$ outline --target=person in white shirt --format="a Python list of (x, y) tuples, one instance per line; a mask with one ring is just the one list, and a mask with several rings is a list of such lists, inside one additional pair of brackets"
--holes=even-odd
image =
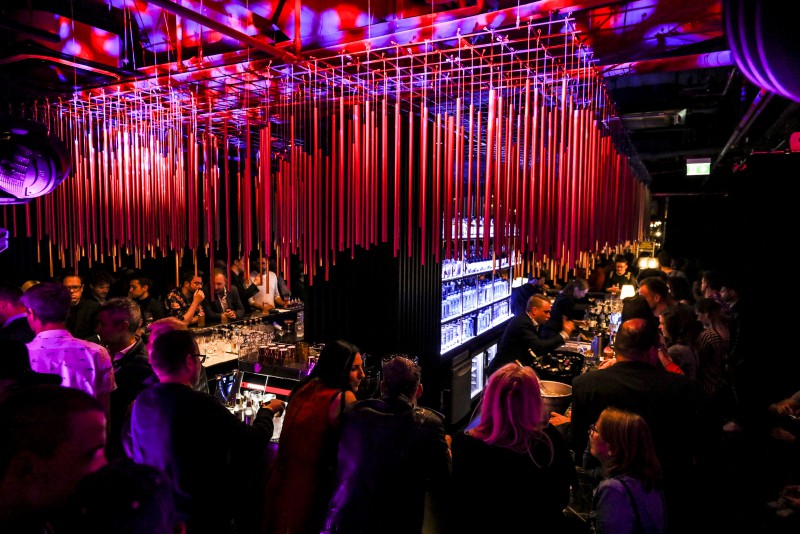
[(57, 374), (62, 377), (62, 386), (81, 390), (92, 395), (100, 401), (108, 415), (110, 394), (116, 387), (111, 358), (107, 350), (100, 345), (73, 337), (65, 328), (65, 321), (70, 308), (70, 293), (63, 284), (47, 282), (32, 287), (24, 293), (21, 300), (26, 309), (28, 322), (36, 335), (27, 345), (30, 356), (31, 368), (36, 372)]
[[(279, 292), (277, 273), (268, 270), (268, 275), (261, 276), (261, 282), (258, 286), (260, 291), (248, 300), (253, 308), (258, 309), (265, 313), (277, 306), (284, 307), (285, 303)], [(261, 261), (262, 271), (266, 272), (268, 259), (262, 257)], [(255, 271), (251, 271), (251, 278), (255, 280), (259, 273)]]

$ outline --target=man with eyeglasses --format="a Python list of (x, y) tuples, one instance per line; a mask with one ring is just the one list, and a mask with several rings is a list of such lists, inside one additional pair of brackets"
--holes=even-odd
[(83, 298), (84, 286), (83, 281), (81, 276), (77, 274), (69, 274), (63, 278), (62, 282), (69, 292), (71, 297), (69, 314), (66, 321), (66, 328), (73, 336), (79, 339), (87, 339), (94, 338), (96, 318), (100, 308), (100, 304), (95, 300), (91, 298)]
[(159, 381), (138, 395), (132, 408), (128, 449), (135, 462), (150, 465), (170, 474), (177, 494), (187, 497), (180, 507), (180, 512), (187, 516), (187, 532), (229, 533), (237, 530), (235, 524), (238, 508), (256, 490), (247, 484), (245, 474), (263, 476), (265, 454), (273, 433), (273, 416), (282, 414), (285, 406), (283, 401), (275, 399), (261, 405), (252, 426), (241, 421), (211, 395), (192, 390), (192, 384), (198, 379), (204, 357), (198, 353), (198, 348), (193, 336), (188, 330), (171, 330), (158, 335), (151, 344), (150, 361)]
[(487, 370), (487, 377), (507, 363), (517, 362), (521, 365), (530, 365), (535, 361), (531, 351), (537, 356), (543, 356), (563, 345), (576, 327), (571, 320), (564, 318), (562, 331), (555, 336), (545, 337), (542, 333), (542, 327), (549, 317), (551, 310), (551, 301), (545, 296), (538, 293), (529, 298), (526, 307), (525, 313), (517, 316), (509, 322), (498, 345), (497, 353), (490, 363)]

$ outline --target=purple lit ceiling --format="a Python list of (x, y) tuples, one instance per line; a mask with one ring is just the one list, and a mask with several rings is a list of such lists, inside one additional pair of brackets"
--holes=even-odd
[(686, 157), (711, 157), (722, 177), (751, 152), (779, 150), (791, 131), (798, 129), (797, 104), (779, 95), (759, 96), (759, 87), (737, 67), (724, 31), (723, 0), (551, 1), (529, 2), (498, 0), (416, 0), (331, 2), (316, 0), (29, 0), (17, 8), (3, 6), (0, 21), (0, 100), (15, 108), (35, 101), (65, 99), (101, 94), (153, 94), (159, 91), (187, 91), (211, 112), (226, 110), (245, 116), (260, 103), (291, 98), (299, 84), (313, 84), (304, 94), (325, 100), (335, 86), (357, 95), (359, 91), (401, 90), (412, 95), (426, 87), (425, 72), (436, 72), (440, 92), (467, 87), (476, 93), (512, 68), (538, 69), (542, 79), (564, 75), (579, 83), (587, 59), (602, 74), (619, 120), (651, 178), (655, 194), (686, 191), (708, 185), (708, 179), (685, 177)]

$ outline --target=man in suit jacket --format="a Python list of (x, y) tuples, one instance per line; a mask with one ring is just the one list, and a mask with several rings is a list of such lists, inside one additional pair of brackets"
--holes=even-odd
[(2, 284), (0, 287), (0, 340), (9, 340), (14, 339), (26, 343), (30, 342), (35, 335), (27, 321), (27, 316), (25, 307), (21, 302), (22, 291), (15, 286), (8, 284)]
[(678, 525), (687, 526), (682, 522), (690, 517), (692, 482), (698, 456), (711, 437), (707, 426), (701, 425), (703, 412), (702, 394), (697, 383), (684, 376), (668, 372), (660, 366), (652, 366), (648, 361), (649, 350), (658, 342), (658, 330), (648, 320), (636, 318), (622, 322), (613, 341), (617, 363), (607, 368), (587, 372), (572, 380), (571, 444), (576, 460), (579, 464), (587, 446), (589, 426), (596, 422), (601, 412), (611, 406), (640, 414), (649, 426), (664, 475), (664, 487), (674, 532), (682, 532)]
[(554, 350), (564, 344), (571, 334), (575, 327), (574, 323), (568, 319), (564, 319), (563, 330), (557, 335), (544, 339), (540, 333), (541, 327), (548, 318), (551, 308), (550, 300), (542, 294), (535, 294), (529, 298), (525, 313), (517, 316), (509, 322), (499, 343), (497, 353), (489, 365), (487, 372), (487, 377), (505, 364), (517, 361), (523, 365), (530, 365), (534, 362), (529, 350), (538, 356), (542, 356)]
[(205, 314), (210, 321), (223, 321), (223, 315), (229, 320), (241, 319), (245, 313), (244, 307), (235, 286), (227, 289), (227, 280), (224, 272), (216, 269), (214, 277), (215, 296), (213, 300), (205, 299), (203, 303)]

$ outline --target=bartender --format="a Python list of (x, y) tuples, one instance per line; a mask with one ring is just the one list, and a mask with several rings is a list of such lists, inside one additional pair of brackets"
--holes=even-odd
[[(267, 273), (261, 276), (261, 284), (258, 285), (259, 291), (248, 300), (252, 308), (261, 310), (265, 314), (274, 308), (279, 307), (285, 307), (285, 302), (279, 292), (277, 274), (273, 271), (266, 271), (268, 263), (267, 258), (261, 258), (262, 271)], [(251, 271), (251, 278), (256, 279), (259, 274), (257, 271)]]
[(636, 277), (630, 272), (627, 258), (621, 254), (614, 257), (614, 273), (608, 276), (604, 285), (604, 291), (615, 295), (619, 295), (623, 285), (632, 285), (635, 291), (637, 287)]
[(551, 301), (545, 296), (537, 293), (529, 298), (525, 313), (517, 316), (509, 322), (499, 343), (497, 353), (489, 365), (487, 372), (487, 377), (507, 363), (516, 362), (522, 365), (531, 365), (534, 361), (534, 356), (543, 356), (548, 353), (563, 345), (575, 329), (575, 325), (571, 320), (564, 318), (561, 332), (548, 338), (542, 334), (542, 328), (551, 312)]

